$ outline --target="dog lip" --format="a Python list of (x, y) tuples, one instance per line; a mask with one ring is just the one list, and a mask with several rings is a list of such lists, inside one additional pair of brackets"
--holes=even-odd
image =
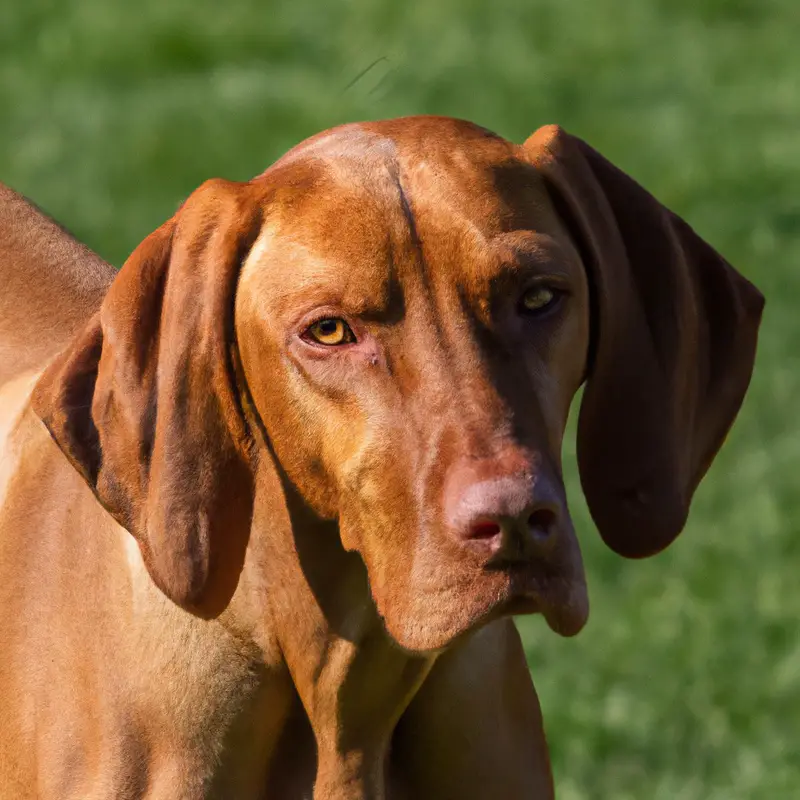
[(566, 603), (551, 607), (546, 606), (543, 610), (543, 614), (548, 625), (553, 632), (565, 637), (571, 637), (579, 633), (586, 624), (588, 617), (588, 603)]
[(539, 559), (516, 562), (507, 560), (484, 566), (486, 570), (493, 573), (502, 572), (507, 575), (508, 581), (504, 599), (499, 604), (503, 614), (541, 613), (552, 631), (562, 636), (569, 637), (576, 635), (584, 626), (588, 617), (588, 605), (585, 583), (576, 577), (556, 573), (551, 566)]
[(533, 559), (521, 556), (517, 557), (501, 556), (493, 556), (485, 562), (484, 569), (492, 571), (508, 572), (512, 574), (517, 572), (522, 573), (531, 571), (539, 563), (539, 559)]

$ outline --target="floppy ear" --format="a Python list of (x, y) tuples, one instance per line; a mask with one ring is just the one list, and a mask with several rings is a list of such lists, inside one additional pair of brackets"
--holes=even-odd
[(218, 614), (228, 603), (238, 581), (249, 533), (253, 498), (253, 469), (250, 441), (236, 387), (232, 308), (240, 264), (257, 235), (261, 217), (250, 186), (217, 180), (201, 185), (173, 218), (144, 240), (125, 263), (94, 318), (72, 344), (46, 370), (36, 386), (32, 405), (66, 456), (87, 481), (104, 507), (136, 538), (151, 578), (172, 601), (205, 616)]
[(587, 383), (579, 416), (578, 457), (582, 484), (590, 511), (605, 542), (615, 551), (627, 557), (647, 557), (666, 547), (684, 527), (692, 495), (717, 453), (741, 405), (752, 374), (759, 323), (764, 302), (761, 294), (688, 226), (629, 177), (580, 140), (551, 125), (532, 134), (523, 148), (544, 178), (554, 204), (579, 246), (592, 290), (593, 339)]

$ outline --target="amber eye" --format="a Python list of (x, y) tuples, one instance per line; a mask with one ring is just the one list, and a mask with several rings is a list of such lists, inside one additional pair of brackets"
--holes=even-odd
[(539, 286), (528, 289), (522, 296), (521, 304), (523, 312), (533, 313), (542, 312), (551, 306), (557, 301), (559, 294), (554, 290), (546, 286)]
[(315, 342), (327, 346), (335, 346), (355, 342), (355, 337), (347, 323), (338, 318), (324, 318), (311, 325), (306, 332), (306, 336)]

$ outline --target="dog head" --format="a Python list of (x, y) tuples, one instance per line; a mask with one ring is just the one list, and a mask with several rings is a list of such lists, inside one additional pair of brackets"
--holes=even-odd
[(583, 568), (561, 478), (561, 443), (572, 397), (586, 381), (579, 422), (578, 461), (589, 507), (603, 539), (623, 556), (645, 557), (666, 547), (684, 526), (691, 498), (733, 421), (750, 380), (763, 298), (679, 218), (584, 143), (555, 127), (542, 128), (520, 147), (466, 122), (426, 117), (344, 126), (299, 144), (261, 176), (247, 183), (209, 181), (131, 255), (87, 330), (44, 372), (33, 406), (105, 507), (136, 537), (153, 580), (176, 602), (200, 613), (217, 613), (234, 591), (251, 529), (256, 467), (266, 448), (314, 514), (337, 521), (343, 547), (358, 552), (365, 563), (374, 600), (393, 639), (411, 651), (430, 651), (499, 614), (541, 611), (553, 629), (571, 635), (584, 625), (588, 609)]

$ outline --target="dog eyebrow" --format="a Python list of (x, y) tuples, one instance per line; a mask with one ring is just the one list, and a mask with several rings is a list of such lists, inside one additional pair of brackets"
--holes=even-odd
[(274, 290), (275, 309), (281, 316), (290, 314), (301, 317), (316, 307), (329, 307), (332, 312), (337, 311), (366, 320), (385, 321), (402, 313), (403, 295), (398, 279), (389, 271), (381, 268), (370, 270), (362, 269), (327, 259), (319, 259), (309, 252), (307, 258), (302, 258), (303, 266), (295, 271), (293, 280), (285, 282)]
[(337, 285), (321, 282), (308, 282), (299, 287), (290, 288), (276, 298), (278, 313), (282, 316), (291, 310), (295, 312), (292, 317), (302, 317), (314, 308), (329, 309), (331, 314), (341, 313), (367, 321), (384, 322), (395, 318), (402, 312), (403, 304), (402, 292), (397, 281), (387, 280), (378, 292), (365, 292), (354, 287)]
[(522, 260), (530, 260), (547, 261), (558, 260), (566, 255), (560, 243), (550, 235), (531, 230), (524, 229), (500, 233), (491, 238), (490, 244), (495, 250), (507, 252)]
[(394, 316), (402, 302), (398, 302), (402, 293), (390, 265), (381, 263), (351, 263), (346, 257), (346, 253), (320, 255), (312, 245), (273, 226), (264, 226), (243, 267), (244, 272), (263, 271), (265, 291), (269, 294), (269, 313), (283, 318), (289, 316), (301, 318), (315, 307), (328, 306), (359, 317), (381, 319), (390, 314)]
[(530, 231), (516, 231), (497, 235), (489, 241), (495, 256), (491, 273), (487, 276), (492, 284), (498, 281), (509, 280), (517, 281), (524, 275), (547, 277), (566, 281), (573, 277), (576, 265), (574, 256), (551, 236)]

